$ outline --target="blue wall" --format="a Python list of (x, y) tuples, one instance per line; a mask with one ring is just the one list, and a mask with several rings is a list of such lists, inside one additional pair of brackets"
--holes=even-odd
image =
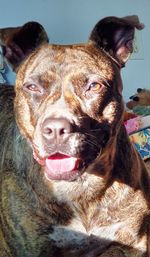
[[(150, 44), (150, 1), (148, 0), (110, 0), (37, 0), (28, 0), (24, 1), (18, 0), (7, 0), (1, 1), (0, 12), (0, 26), (1, 28), (9, 26), (19, 26), (28, 21), (34, 20), (40, 22), (45, 28), (48, 33), (51, 43), (67, 44), (70, 43), (83, 42), (87, 40), (90, 32), (98, 20), (106, 16), (112, 16), (112, 15), (120, 17), (135, 14), (137, 14), (142, 22), (146, 25), (145, 29), (141, 32), (144, 52), (144, 58), (136, 60), (129, 60), (126, 66), (122, 71), (124, 89), (123, 94), (126, 101), (129, 96), (135, 92), (136, 88), (141, 87), (150, 88), (149, 78), (150, 70), (150, 52), (149, 48)], [(14, 83), (15, 79), (15, 75), (13, 72), (9, 71), (7, 75), (9, 83)]]

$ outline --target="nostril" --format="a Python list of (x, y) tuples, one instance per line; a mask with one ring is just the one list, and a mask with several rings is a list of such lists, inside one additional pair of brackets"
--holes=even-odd
[(45, 126), (44, 128), (43, 126), (42, 133), (44, 138), (49, 140), (50, 139), (55, 137), (55, 133), (54, 129), (51, 128), (47, 126)]
[(60, 135), (68, 133), (68, 130), (65, 128), (60, 128), (58, 132), (59, 132)]
[(43, 132), (45, 134), (49, 135), (53, 133), (53, 130), (52, 129), (48, 127), (44, 127)]

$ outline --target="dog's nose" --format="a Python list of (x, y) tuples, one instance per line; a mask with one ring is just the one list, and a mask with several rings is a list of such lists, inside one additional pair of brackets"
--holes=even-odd
[(64, 140), (67, 138), (68, 138), (69, 134), (72, 132), (73, 128), (72, 124), (66, 119), (64, 118), (47, 118), (44, 122), (42, 128), (42, 133), (45, 138), (49, 140), (55, 140), (59, 141)]

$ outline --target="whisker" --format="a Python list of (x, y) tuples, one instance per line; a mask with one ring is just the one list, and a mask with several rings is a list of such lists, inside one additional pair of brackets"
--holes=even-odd
[(85, 132), (85, 135), (89, 136), (94, 139), (97, 140), (97, 137), (95, 135)]
[(93, 132), (94, 131), (101, 131), (101, 128), (96, 128), (98, 129), (91, 129), (89, 130)]
[(90, 145), (90, 146), (94, 146), (98, 148), (101, 146), (96, 142), (90, 140), (86, 140), (86, 143)]

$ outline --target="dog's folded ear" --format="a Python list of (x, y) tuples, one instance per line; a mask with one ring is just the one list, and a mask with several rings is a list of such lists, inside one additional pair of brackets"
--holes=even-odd
[(135, 30), (136, 29), (140, 30), (144, 28), (144, 24), (139, 22), (139, 20), (138, 16), (134, 15), (132, 16), (128, 16), (121, 18), (113, 17), (107, 17), (101, 20), (97, 23), (92, 31), (90, 36), (90, 40), (94, 42), (97, 46), (101, 48), (112, 57), (120, 64), (120, 67), (123, 67), (133, 51), (133, 46)]
[(10, 65), (14, 71), (17, 71), (17, 68), (27, 55), (42, 44), (49, 41), (47, 34), (45, 30), (41, 24), (37, 22), (31, 21), (32, 22), (25, 23), (23, 26), (14, 28), (13, 27), (0, 29), (0, 45), (2, 49), (3, 54), (7, 61)]

